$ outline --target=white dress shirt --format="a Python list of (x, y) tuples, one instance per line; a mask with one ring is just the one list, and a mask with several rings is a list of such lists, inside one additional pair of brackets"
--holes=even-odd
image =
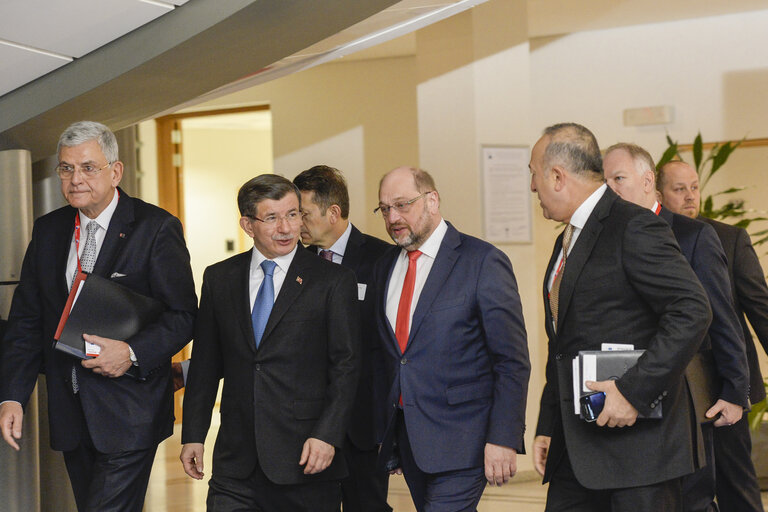
[(80, 223), (80, 232), (79, 251), (75, 242), (75, 235), (74, 233), (71, 242), (67, 261), (66, 272), (67, 286), (71, 286), (75, 275), (77, 271), (77, 266), (78, 256), (81, 256), (85, 246), (86, 238), (86, 228), (89, 222), (94, 221), (101, 227), (95, 233), (96, 243), (96, 251), (95, 258), (97, 259), (104, 241), (111, 219), (117, 207), (119, 195), (115, 189), (113, 198), (107, 207), (94, 219), (90, 219), (81, 211), (79, 211)]
[[(329, 249), (332, 253), (332, 260), (334, 263), (341, 264), (342, 262), (346, 247), (351, 233), (352, 225), (351, 223), (348, 223), (347, 227), (343, 233)], [(323, 249), (319, 247), (317, 249), (318, 256)]]
[[(252, 311), (258, 292), (260, 286), (265, 276), (261, 263), (267, 259), (255, 246), (252, 251), (252, 256), (250, 265), (249, 280), (250, 311)], [(298, 243), (290, 253), (272, 259), (276, 264), (273, 274), (274, 300), (278, 297), (281, 288), (286, 276), (288, 270), (296, 252)]]
[[(578, 238), (582, 230), (599, 200), (600, 200), (605, 192), (607, 185), (603, 184), (597, 189), (576, 209), (571, 218), (570, 223), (574, 227), (568, 251), (569, 256)], [(547, 289), (551, 290), (552, 285), (558, 269), (562, 260), (563, 253), (561, 248), (559, 256), (553, 267), (549, 277)]]
[[(436, 257), (443, 239), (447, 231), (447, 224), (442, 218), (437, 227), (427, 240), (417, 249), (423, 253), (417, 260), (414, 290), (409, 315), (409, 331), (414, 311), (418, 302), (419, 298)], [(394, 330), (396, 325), (398, 308), (409, 260), (407, 251), (403, 249), (397, 258), (388, 286), (386, 298), (386, 316)]]

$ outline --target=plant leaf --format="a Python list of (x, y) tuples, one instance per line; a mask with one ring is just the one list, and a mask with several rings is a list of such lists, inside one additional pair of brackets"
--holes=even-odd
[(676, 142), (672, 142), (668, 135), (667, 138), (670, 144), (663, 154), (661, 158), (657, 161), (657, 169), (659, 169), (672, 160), (675, 156), (679, 156), (678, 153), (678, 146)]
[(701, 134), (699, 131), (693, 143), (693, 155), (695, 167), (698, 174), (702, 161), (702, 157), (703, 147)]

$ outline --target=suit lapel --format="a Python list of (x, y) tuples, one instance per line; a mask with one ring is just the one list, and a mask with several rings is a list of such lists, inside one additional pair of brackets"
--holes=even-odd
[(460, 244), (459, 232), (449, 223), (448, 228), (443, 239), (439, 250), (418, 300), (412, 319), (406, 351), (413, 341), (432, 304), (437, 297), (441, 289), (446, 282), (459, 256), (457, 248)]
[(93, 273), (105, 277), (109, 277), (109, 272), (113, 269), (115, 261), (128, 239), (133, 228), (134, 216), (134, 206), (131, 198), (119, 188), (119, 198), (117, 206), (111, 219), (109, 225), (104, 241), (98, 255), (93, 271)]
[(231, 295), (231, 302), (235, 311), (235, 316), (239, 321), (243, 336), (252, 351), (256, 351), (255, 340), (251, 318), (251, 310), (249, 284), (250, 284), (250, 266), (253, 249), (250, 251), (243, 253), (236, 259), (228, 277), (228, 282), (233, 284), (229, 288)]
[(303, 290), (302, 273), (309, 258), (315, 257), (303, 250), (297, 250), (292, 261), (280, 290), (276, 299), (261, 340), (260, 347), (266, 342), (268, 342), (269, 335), (293, 303)]
[(386, 310), (388, 290), (394, 267), (401, 251), (400, 247), (393, 247), (387, 255), (382, 256), (381, 262), (389, 260), (387, 264), (381, 264), (381, 268), (386, 270), (386, 274), (383, 279), (377, 279), (377, 282), (384, 282), (387, 286), (378, 287), (379, 303), (380, 307), (378, 313), (381, 317), (386, 328), (390, 343), (392, 343), (396, 351), (401, 352), (395, 334), (394, 329), (387, 317)]
[(567, 259), (564, 269), (559, 294), (559, 307), (557, 325), (561, 326), (567, 312), (577, 280), (586, 263), (603, 228), (602, 221), (609, 213), (612, 206), (617, 197), (610, 189), (606, 189), (602, 197), (598, 202), (588, 219)]
[(71, 207), (71, 214), (62, 216), (62, 226), (53, 231), (55, 239), (51, 241), (52, 253), (58, 255), (56, 261), (56, 271), (55, 275), (60, 276), (56, 284), (56, 295), (65, 299), (69, 293), (70, 284), (66, 279), (67, 263), (70, 251), (70, 246), (74, 232), (74, 224), (76, 215), (78, 215), (78, 210)]
[(364, 238), (359, 230), (352, 225), (350, 236), (347, 243), (341, 263), (342, 265), (355, 271), (359, 268), (362, 256), (362, 246), (365, 242)]

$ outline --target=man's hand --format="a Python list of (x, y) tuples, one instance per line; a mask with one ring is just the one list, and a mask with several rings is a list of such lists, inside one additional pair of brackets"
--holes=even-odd
[(606, 396), (604, 408), (597, 419), (597, 426), (619, 427), (630, 426), (635, 423), (638, 415), (637, 409), (629, 402), (625, 398), (618, 389), (614, 380), (607, 380), (598, 382), (588, 381), (584, 384), (591, 390), (604, 392)]
[(187, 443), (182, 446), (182, 450), (180, 455), (180, 459), (183, 465), (184, 471), (191, 477), (200, 481), (204, 476), (203, 470), (204, 468), (203, 458), (204, 452), (204, 447), (203, 443)]
[(508, 482), (516, 473), (517, 468), (516, 461), (516, 457), (517, 453), (515, 449), (490, 443), (486, 443), (484, 451), (485, 475), (489, 484), (493, 485), (500, 486)]
[(545, 468), (551, 441), (551, 437), (549, 436), (539, 435), (534, 438), (533, 445), (533, 460), (536, 471), (542, 476), (544, 476)]
[(88, 342), (98, 345), (101, 349), (99, 356), (91, 359), (86, 359), (81, 362), (82, 366), (91, 370), (97, 374), (112, 378), (116, 378), (122, 376), (132, 365), (130, 358), (130, 352), (128, 344), (123, 341), (116, 340), (88, 334), (84, 334), (83, 337)]
[(331, 463), (335, 454), (335, 450), (334, 446), (318, 439), (314, 438), (308, 438), (304, 443), (299, 463), (299, 465), (306, 465), (304, 469), (304, 474), (316, 474), (326, 469)]
[(706, 413), (706, 418), (714, 418), (719, 412), (720, 416), (714, 423), (714, 427), (718, 427), (732, 425), (741, 420), (743, 416), (743, 408), (739, 405), (727, 401), (719, 398), (717, 401)]
[(0, 427), (4, 440), (17, 451), (21, 450), (16, 440), (21, 439), (22, 435), (23, 409), (19, 403), (14, 401), (9, 401), (0, 405)]

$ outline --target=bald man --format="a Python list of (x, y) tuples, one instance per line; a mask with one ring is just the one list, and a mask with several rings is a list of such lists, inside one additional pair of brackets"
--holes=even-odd
[[(704, 221), (713, 227), (722, 244), (726, 255), (732, 296), (745, 341), (749, 369), (750, 403), (757, 403), (766, 397), (755, 344), (747, 322), (747, 317), (764, 349), (768, 352), (768, 293), (764, 273), (747, 232), (741, 228), (699, 216), (700, 202), (699, 180), (696, 171), (686, 163), (677, 161), (668, 163), (658, 170), (657, 188), (663, 205), (674, 212)], [(751, 438), (747, 421), (740, 421), (731, 426), (725, 426), (715, 429), (714, 440), (717, 482), (716, 495), (722, 510), (763, 511), (760, 491), (751, 457)]]
[[(743, 338), (731, 297), (725, 254), (713, 228), (705, 223), (676, 214), (660, 205), (656, 199), (654, 161), (647, 151), (634, 144), (620, 143), (609, 148), (604, 157), (604, 174), (608, 185), (624, 199), (650, 209), (669, 223), (682, 251), (707, 293), (713, 313), (712, 323), (698, 353), (701, 366), (690, 367), (686, 376), (696, 399), (697, 416), (704, 421), (702, 428), (707, 465), (683, 479), (683, 505), (686, 512), (719, 510), (715, 504), (715, 462), (713, 442), (714, 428), (733, 424), (741, 420), (743, 412), (748, 406), (748, 370)], [(717, 398), (713, 404), (708, 391), (716, 388)], [(695, 374), (695, 368), (706, 368), (706, 374)]]

